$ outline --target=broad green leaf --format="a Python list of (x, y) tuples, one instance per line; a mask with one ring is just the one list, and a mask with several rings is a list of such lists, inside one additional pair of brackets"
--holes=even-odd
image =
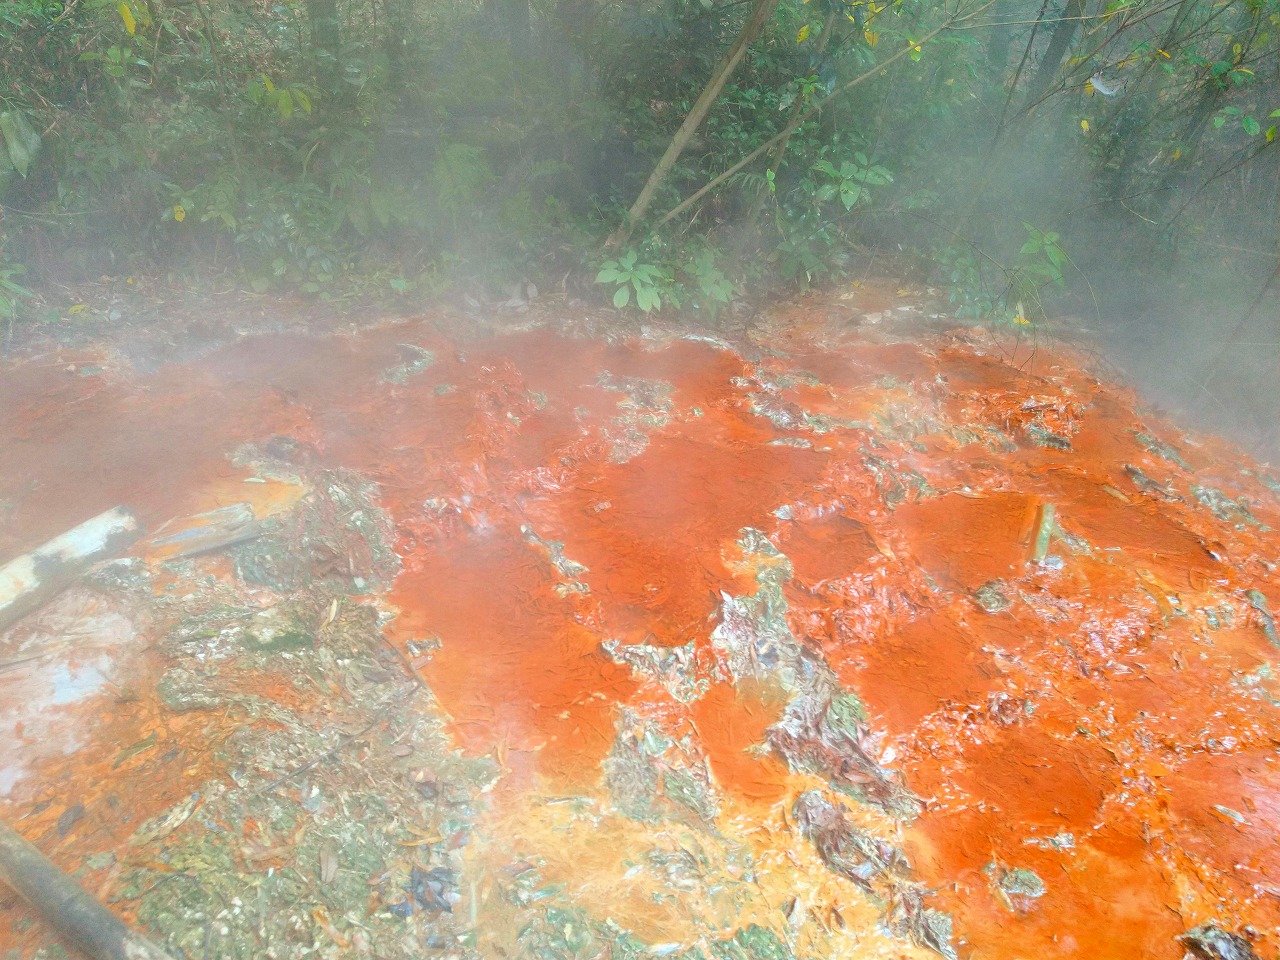
[(281, 91), (277, 99), (277, 110), (282, 118), (287, 119), (292, 116), (294, 109), (294, 105), (292, 96), (290, 91)]
[(1241, 125), (1247, 135), (1252, 136), (1257, 136), (1261, 131), (1261, 127), (1259, 122), (1252, 116), (1242, 118)]
[(630, 286), (623, 286), (618, 289), (613, 298), (613, 303), (615, 307), (620, 309), (626, 306), (630, 301)]
[(651, 287), (642, 287), (637, 289), (637, 304), (643, 311), (647, 313), (656, 308), (660, 308), (661, 300), (657, 292)]
[(301, 88), (293, 88), (291, 92), (295, 102), (303, 111), (309, 115), (312, 111), (312, 105), (308, 95)]
[(3, 141), (12, 167), (21, 176), (25, 178), (41, 146), (41, 138), (29, 124), (24, 113), (16, 109), (0, 112), (0, 137)]

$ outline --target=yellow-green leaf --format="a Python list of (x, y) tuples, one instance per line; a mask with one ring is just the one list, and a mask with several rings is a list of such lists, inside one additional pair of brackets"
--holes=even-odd
[(1277, 125), (1273, 125), (1266, 130), (1265, 140), (1269, 143), (1275, 140), (1277, 135)]
[(123, 0), (118, 3), (118, 11), (127, 32), (131, 36), (135, 35), (137, 25), (135, 17), (129, 5)]
[(1088, 119), (1081, 119), (1080, 124), (1082, 131), (1086, 134), (1088, 134), (1090, 130), (1090, 125)]
[(186, 218), (186, 211), (185, 207), (179, 204), (173, 206), (172, 210), (174, 221), (181, 222)]
[(308, 96), (303, 90), (296, 88), (292, 90), (292, 96), (295, 102), (305, 113), (310, 114), (312, 111), (312, 106)]
[(801, 27), (796, 36), (797, 43), (802, 43), (809, 37), (811, 30), (811, 25), (807, 24)]
[(267, 75), (263, 74), (262, 76), (263, 86), (268, 93), (271, 93), (275, 91), (275, 85)]
[(879, 34), (876, 32), (869, 29), (864, 30), (864, 37), (869, 47), (874, 47), (878, 44), (879, 38)]

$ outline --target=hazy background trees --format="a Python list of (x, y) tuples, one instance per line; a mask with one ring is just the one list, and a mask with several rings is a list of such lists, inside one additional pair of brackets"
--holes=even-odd
[[(569, 275), (630, 306), (716, 311), (743, 291), (805, 286), (880, 267), (928, 276), (964, 317), (1015, 325), (1068, 311), (1106, 329), (1134, 364), (1187, 360), (1206, 394), (1223, 372), (1277, 353), (1235, 357), (1233, 344), (1280, 340), (1256, 318), (1272, 299), (1280, 231), (1280, 1), (1200, 0), (581, 0), (6, 0), (0, 7), (0, 230), (0, 308), (17, 316), (27, 287), (121, 273), (231, 278), (258, 291), (280, 286), (327, 298), (383, 297), (422, 302), (455, 288), (497, 297), (525, 278), (549, 289)], [(702, 118), (672, 140), (738, 41), (742, 51)], [(647, 181), (646, 203), (627, 214)]]

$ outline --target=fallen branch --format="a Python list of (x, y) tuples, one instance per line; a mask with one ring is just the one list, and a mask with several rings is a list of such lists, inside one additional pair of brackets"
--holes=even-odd
[(117, 507), (95, 517), (0, 568), (0, 630), (4, 630), (46, 602), (81, 576), (97, 561), (113, 556), (137, 540), (141, 533), (138, 521), (130, 511)]
[(0, 822), (0, 879), (22, 897), (59, 936), (72, 944), (93, 960), (172, 960), (169, 953), (129, 928), (41, 854), (39, 850), (6, 825)]

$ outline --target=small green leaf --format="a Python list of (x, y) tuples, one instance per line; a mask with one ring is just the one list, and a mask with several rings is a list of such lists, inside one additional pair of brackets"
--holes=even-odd
[(1248, 116), (1242, 119), (1241, 124), (1246, 134), (1250, 136), (1257, 136), (1261, 131), (1261, 127), (1259, 122), (1254, 117)]

